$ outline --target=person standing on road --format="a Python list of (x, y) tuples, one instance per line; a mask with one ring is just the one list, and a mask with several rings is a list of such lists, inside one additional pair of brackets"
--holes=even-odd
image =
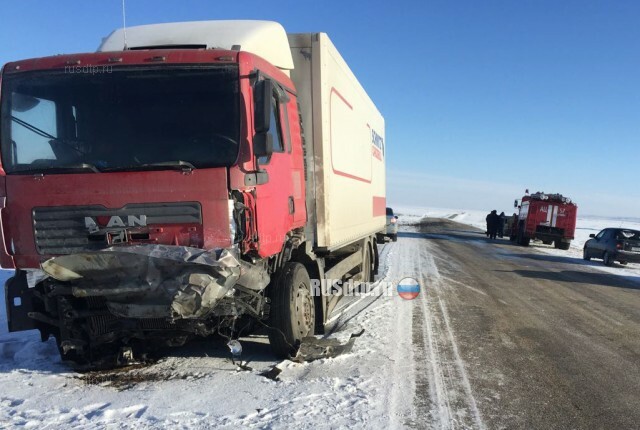
[(501, 212), (499, 216), (498, 227), (498, 237), (502, 238), (504, 237), (504, 233), (506, 218), (505, 212)]
[(491, 213), (489, 213), (486, 217), (486, 232), (485, 232), (487, 237), (490, 237), (490, 225)]
[(512, 241), (515, 236), (514, 230), (514, 226), (518, 226), (517, 225), (518, 216), (517, 213), (513, 213), (513, 215), (507, 219), (506, 224), (506, 230), (507, 234), (510, 238)]
[(500, 218), (498, 214), (497, 215), (497, 210), (493, 210), (487, 217), (487, 226), (488, 234), (490, 239), (495, 239), (497, 235), (499, 224), (499, 220)]

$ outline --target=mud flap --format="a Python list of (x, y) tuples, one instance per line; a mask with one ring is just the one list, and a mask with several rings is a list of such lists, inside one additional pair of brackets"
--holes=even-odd
[(324, 358), (331, 358), (351, 351), (355, 342), (355, 339), (361, 336), (365, 331), (363, 328), (360, 332), (351, 334), (348, 341), (342, 344), (339, 340), (335, 339), (316, 338), (312, 336), (303, 338), (296, 356), (291, 360), (299, 363), (308, 362)]
[(26, 272), (18, 270), (13, 277), (9, 278), (5, 285), (5, 299), (7, 315), (8, 328), (9, 332), (13, 332), (36, 329), (38, 328), (37, 321), (29, 317), (29, 313), (34, 312), (34, 298), (33, 293), (34, 289), (30, 289), (27, 281)]

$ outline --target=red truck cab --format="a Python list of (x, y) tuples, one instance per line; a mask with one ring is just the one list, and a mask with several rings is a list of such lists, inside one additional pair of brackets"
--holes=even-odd
[[(7, 64), (3, 70), (2, 87), (3, 118), (1, 177), (5, 209), (2, 213), (4, 246), (1, 250), (3, 267), (36, 268), (48, 258), (73, 251), (96, 249), (103, 239), (109, 244), (121, 239), (110, 237), (104, 230), (113, 227), (128, 227), (126, 243), (163, 243), (212, 249), (229, 247), (234, 240), (229, 229), (229, 191), (233, 189), (250, 217), (257, 204), (269, 209), (278, 221), (249, 226), (253, 231), (241, 238), (240, 246), (246, 251), (252, 249), (264, 258), (280, 251), (286, 234), (306, 221), (304, 198), (303, 165), (299, 120), (295, 96), (284, 89), (293, 87), (289, 78), (280, 70), (251, 53), (217, 50), (178, 50), (174, 49), (64, 55)], [(272, 96), (277, 122), (288, 127), (277, 132), (286, 138), (261, 166), (254, 155), (254, 90), (260, 77), (269, 76), (277, 88)], [(269, 177), (268, 186), (255, 188), (261, 177)], [(288, 196), (292, 196), (294, 211), (290, 211)], [(98, 231), (88, 234), (89, 224)]]
[[(293, 82), (283, 70), (252, 52), (191, 46), (166, 49), (161, 47), (55, 56), (8, 63), (2, 70), (1, 95), (2, 110), (0, 182), (2, 237), (0, 256), (2, 267), (19, 269), (6, 289), (10, 331), (40, 328), (43, 338), (55, 335), (65, 353), (82, 350), (88, 340), (68, 322), (52, 321), (51, 307), (88, 311), (100, 307), (97, 290), (75, 291), (70, 298), (47, 289), (43, 303), (32, 296), (33, 286), (42, 276), (42, 265), (117, 246), (140, 247), (156, 254), (163, 249), (179, 250), (185, 262), (196, 249), (218, 258), (223, 250), (238, 250), (223, 275), (230, 281), (255, 268), (241, 260), (258, 261), (263, 287), (269, 278), (268, 261), (283, 252), (293, 233), (301, 233), (306, 222), (304, 164), (299, 111)], [(144, 297), (130, 300), (128, 309), (138, 306), (138, 314), (109, 305), (110, 313), (126, 317), (167, 318), (167, 309), (156, 312)], [(114, 322), (102, 312), (92, 313), (88, 324), (99, 328)], [(185, 319), (196, 317), (199, 311), (183, 306), (178, 309)], [(103, 268), (122, 273), (129, 262)], [(81, 304), (78, 294), (96, 298)], [(75, 278), (62, 274), (62, 281)], [(172, 326), (163, 322), (157, 328)]]

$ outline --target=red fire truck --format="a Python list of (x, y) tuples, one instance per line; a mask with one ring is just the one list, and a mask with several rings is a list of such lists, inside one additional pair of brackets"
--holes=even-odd
[(546, 194), (541, 191), (530, 195), (528, 193), (522, 198), (521, 202), (515, 201), (514, 206), (519, 208), (518, 220), (512, 224), (510, 239), (523, 246), (528, 246), (531, 240), (539, 240), (548, 245), (552, 244), (559, 249), (568, 250), (571, 242), (574, 238), (577, 213), (577, 205), (568, 198), (558, 194)]

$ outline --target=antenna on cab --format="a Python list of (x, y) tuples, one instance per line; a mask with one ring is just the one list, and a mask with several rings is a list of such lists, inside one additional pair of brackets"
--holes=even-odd
[(127, 43), (126, 24), (126, 8), (125, 1), (127, 0), (122, 0), (122, 10), (123, 28), (124, 50), (127, 50)]

